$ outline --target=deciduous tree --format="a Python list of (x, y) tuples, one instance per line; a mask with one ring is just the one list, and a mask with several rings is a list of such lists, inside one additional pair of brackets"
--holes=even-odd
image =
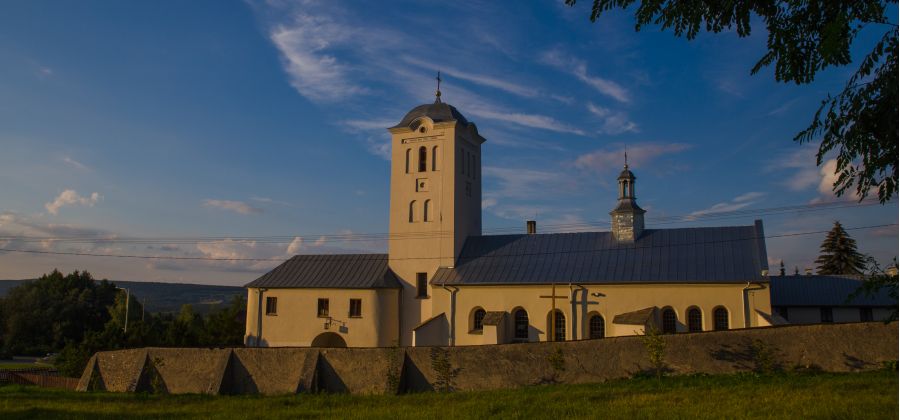
[[(752, 68), (751, 75), (773, 64), (776, 81), (800, 84), (811, 83), (819, 71), (835, 66), (844, 66), (851, 63), (851, 47), (858, 34), (867, 27), (883, 30), (883, 34), (847, 81), (842, 91), (824, 98), (810, 125), (795, 136), (794, 140), (803, 143), (820, 141), (816, 162), (820, 166), (831, 152), (835, 151), (838, 177), (832, 188), (837, 197), (854, 190), (862, 201), (874, 187), (882, 204), (890, 199), (898, 190), (898, 63), (897, 25), (888, 21), (885, 6), (897, 0), (833, 0), (827, 1), (723, 0), (593, 0), (590, 18), (593, 22), (610, 9), (627, 9), (633, 6), (637, 30), (648, 24), (660, 25), (664, 29), (672, 29), (676, 35), (692, 39), (702, 30), (716, 33), (734, 29), (739, 37), (745, 37), (751, 34), (751, 22), (758, 18), (768, 30), (767, 51)], [(577, 0), (564, 0), (569, 5), (574, 5)]]

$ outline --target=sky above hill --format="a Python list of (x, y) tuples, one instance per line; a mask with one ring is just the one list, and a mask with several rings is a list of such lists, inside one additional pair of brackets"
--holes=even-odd
[[(441, 71), (443, 100), (457, 107), (488, 141), (483, 147), (484, 233), (524, 231), (524, 220), (537, 219), (539, 231), (606, 230), (616, 196), (614, 187), (626, 147), (649, 228), (752, 224), (757, 217), (764, 220), (770, 266), (812, 267), (824, 234), (837, 219), (848, 229), (898, 223), (897, 199), (888, 205), (856, 204), (856, 197), (832, 197), (833, 161), (816, 167), (816, 145), (793, 143), (793, 136), (808, 125), (823, 96), (838, 92), (857, 65), (822, 71), (812, 85), (775, 83), (770, 67), (751, 77), (750, 70), (765, 51), (766, 33), (761, 25), (743, 40), (734, 33), (703, 34), (690, 41), (650, 27), (635, 33), (631, 14), (616, 11), (591, 24), (587, 0), (571, 8), (561, 2), (389, 2), (374, 10), (372, 2), (248, 1), (131, 2), (6, 2), (0, 9), (0, 249), (192, 258), (260, 258), (272, 261), (226, 261), (97, 257), (0, 251), (0, 278), (30, 278), (52, 270), (86, 270), (109, 279), (242, 285), (289, 256), (297, 253), (385, 252), (389, 199), (389, 128), (414, 106), (434, 101), (435, 73)], [(860, 249), (886, 265), (898, 254), (898, 228), (890, 226), (850, 230)], [(854, 49), (857, 58), (872, 46), (876, 33), (863, 32)], [(791, 206), (787, 211), (752, 212)]]

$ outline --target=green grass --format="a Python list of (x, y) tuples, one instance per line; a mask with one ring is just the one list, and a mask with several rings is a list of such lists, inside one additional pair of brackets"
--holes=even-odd
[(334, 418), (541, 418), (545, 419), (568, 418), (825, 418), (898, 418), (898, 372), (883, 371), (848, 374), (806, 374), (687, 376), (657, 379), (649, 378), (613, 381), (602, 384), (537, 386), (514, 390), (446, 393), (428, 393), (391, 396), (312, 395), (308, 394), (269, 397), (255, 396), (152, 395), (145, 394), (81, 393), (16, 386), (0, 387), (0, 418), (92, 418), (301, 418), (327, 417)]
[(0, 370), (18, 369), (51, 368), (54, 366), (51, 364), (37, 362), (33, 363), (27, 362), (6, 362), (4, 363), (0, 363)]

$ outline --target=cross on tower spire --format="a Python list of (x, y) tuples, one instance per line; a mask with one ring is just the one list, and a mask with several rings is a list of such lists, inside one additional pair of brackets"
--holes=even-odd
[(436, 96), (436, 101), (435, 99), (436, 104), (441, 102), (440, 96), (441, 98), (440, 84), (442, 80), (440, 76), (440, 71), (438, 71), (436, 79), (437, 81), (437, 89), (435, 94)]

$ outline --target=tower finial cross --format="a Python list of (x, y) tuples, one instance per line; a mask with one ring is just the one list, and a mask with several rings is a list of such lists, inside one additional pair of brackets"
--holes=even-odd
[(438, 71), (436, 79), (437, 81), (436, 99), (436, 102), (440, 102), (441, 93), (440, 88), (440, 84), (442, 80), (440, 76), (440, 71)]

